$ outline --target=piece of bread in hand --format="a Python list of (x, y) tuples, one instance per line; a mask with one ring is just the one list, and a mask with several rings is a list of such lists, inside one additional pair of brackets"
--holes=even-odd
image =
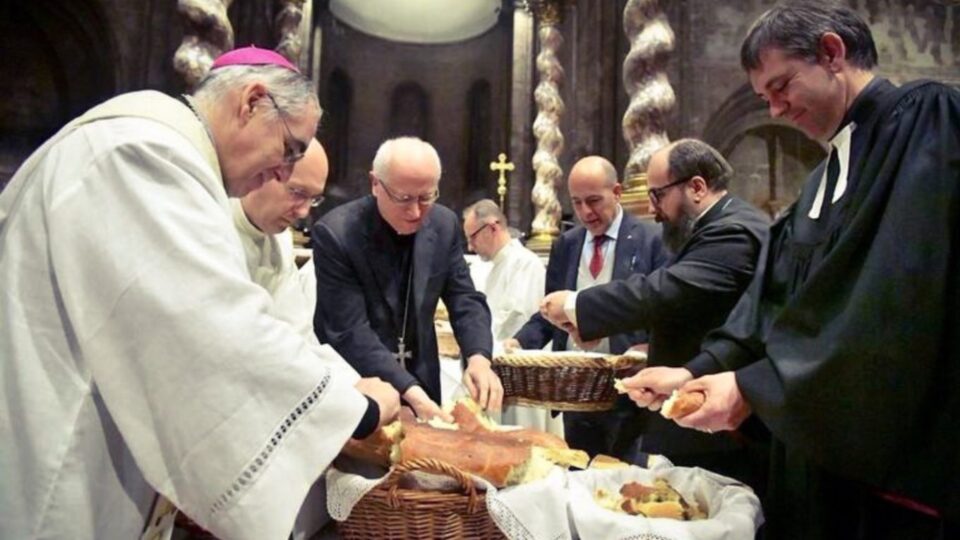
[(678, 390), (674, 390), (670, 397), (663, 403), (660, 413), (664, 417), (668, 419), (682, 418), (698, 410), (705, 403), (705, 394), (699, 391), (687, 392), (681, 392)]

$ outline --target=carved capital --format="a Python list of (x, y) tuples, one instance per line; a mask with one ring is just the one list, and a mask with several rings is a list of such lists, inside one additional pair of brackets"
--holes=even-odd
[(528, 4), (531, 11), (538, 20), (540, 24), (547, 25), (558, 25), (562, 22), (566, 6), (570, 4), (570, 0), (528, 0)]

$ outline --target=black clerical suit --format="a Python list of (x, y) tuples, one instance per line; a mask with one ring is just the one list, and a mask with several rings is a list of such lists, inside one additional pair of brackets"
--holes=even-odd
[[(660, 269), (647, 275), (635, 275), (625, 280), (587, 289), (578, 294), (576, 305), (577, 322), (583, 339), (593, 339), (613, 333), (646, 328), (650, 334), (649, 359), (650, 366), (680, 366), (700, 352), (700, 343), (708, 331), (721, 325), (753, 277), (759, 255), (768, 235), (768, 218), (756, 208), (736, 197), (725, 195), (697, 220), (691, 236), (669, 262)], [(663, 454), (678, 464), (703, 466), (748, 482), (761, 483), (763, 470), (745, 469), (747, 454), (742, 442), (726, 434), (707, 434), (680, 427), (656, 413), (644, 409), (635, 430), (642, 434), (641, 449), (647, 453)]]
[[(960, 515), (960, 242), (960, 92), (933, 82), (913, 83), (899, 89), (877, 77), (857, 96), (839, 127), (853, 122), (847, 188), (837, 203), (825, 205), (819, 220), (809, 216), (827, 159), (811, 174), (798, 200), (772, 228), (770, 246), (755, 280), (722, 329), (709, 335), (702, 354), (687, 365), (696, 375), (734, 368), (741, 393), (779, 442), (774, 462), (777, 487), (769, 511), (772, 538), (958, 538), (904, 503), (890, 504), (889, 493), (935, 508), (945, 517), (954, 535)], [(908, 522), (917, 529), (895, 530)]]
[[(312, 231), (317, 282), (317, 306), (313, 325), (318, 338), (334, 348), (364, 377), (376, 376), (391, 383), (401, 394), (414, 384), (420, 384), (432, 400), (439, 404), (441, 400), (440, 374), (434, 319), (438, 299), (442, 298), (448, 310), (455, 336), (465, 358), (478, 353), (490, 359), (492, 347), (491, 317), (483, 295), (475, 290), (462, 252), (462, 232), (456, 215), (446, 207), (434, 204), (409, 248), (403, 245), (404, 240), (382, 219), (372, 195), (339, 206), (319, 220)], [(406, 342), (413, 355), (404, 371), (395, 355), (402, 331), (404, 306), (408, 307)], [(406, 266), (402, 265), (405, 249), (411, 250)], [(408, 282), (413, 285), (408, 302), (406, 291)], [(412, 276), (405, 272), (412, 267)]]
[[(600, 453), (625, 457), (633, 437), (622, 436), (620, 427), (636, 415), (636, 407), (624, 397), (610, 413), (564, 413), (565, 435), (571, 447), (583, 449), (593, 455)], [(660, 227), (623, 212), (614, 252), (611, 280), (623, 279), (633, 274), (646, 274), (660, 267), (668, 259), (668, 253), (662, 243)], [(563, 234), (553, 243), (546, 272), (545, 294), (560, 290), (576, 290), (578, 271), (588, 231), (582, 226), (577, 226)], [(536, 313), (514, 336), (524, 349), (541, 349), (552, 340), (553, 351), (567, 350), (568, 334)], [(624, 352), (631, 346), (647, 342), (647, 333), (640, 328), (609, 336), (610, 353), (617, 354)]]

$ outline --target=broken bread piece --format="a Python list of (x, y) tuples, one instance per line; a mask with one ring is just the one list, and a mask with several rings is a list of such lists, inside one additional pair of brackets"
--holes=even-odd
[(701, 408), (705, 401), (705, 394), (699, 391), (687, 392), (681, 392), (678, 390), (674, 390), (669, 398), (663, 404), (660, 412), (663, 417), (669, 419), (681, 418), (690, 414)]
[(643, 484), (639, 482), (627, 482), (620, 488), (619, 497), (601, 488), (595, 491), (594, 498), (598, 505), (604, 508), (633, 515), (654, 518), (667, 518), (681, 520), (703, 519), (705, 516), (696, 503), (689, 503), (664, 479), (655, 479), (653, 486)]

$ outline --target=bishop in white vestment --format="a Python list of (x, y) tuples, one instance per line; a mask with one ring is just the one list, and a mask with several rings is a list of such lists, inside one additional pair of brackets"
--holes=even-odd
[(227, 190), (239, 196), (276, 175), (288, 176), (298, 141), (312, 137), (320, 113), (315, 101), (295, 101), (296, 88), (310, 86), (299, 74), (286, 74), (274, 57), (269, 66), (227, 66), (247, 74), (219, 87), (209, 101), (199, 89), (194, 109), (154, 91), (126, 94), (101, 105), (62, 130), (29, 158), (0, 195), (0, 275), (5, 282), (0, 297), (0, 471), (0, 538), (137, 538), (157, 491), (203, 526), (222, 538), (255, 539), (286, 538), (308, 488), (374, 409), (393, 411), (393, 395), (381, 387), (367, 388), (376, 401), (356, 390), (353, 382), (323, 363), (299, 333), (273, 315), (270, 296), (251, 280), (230, 214)]

